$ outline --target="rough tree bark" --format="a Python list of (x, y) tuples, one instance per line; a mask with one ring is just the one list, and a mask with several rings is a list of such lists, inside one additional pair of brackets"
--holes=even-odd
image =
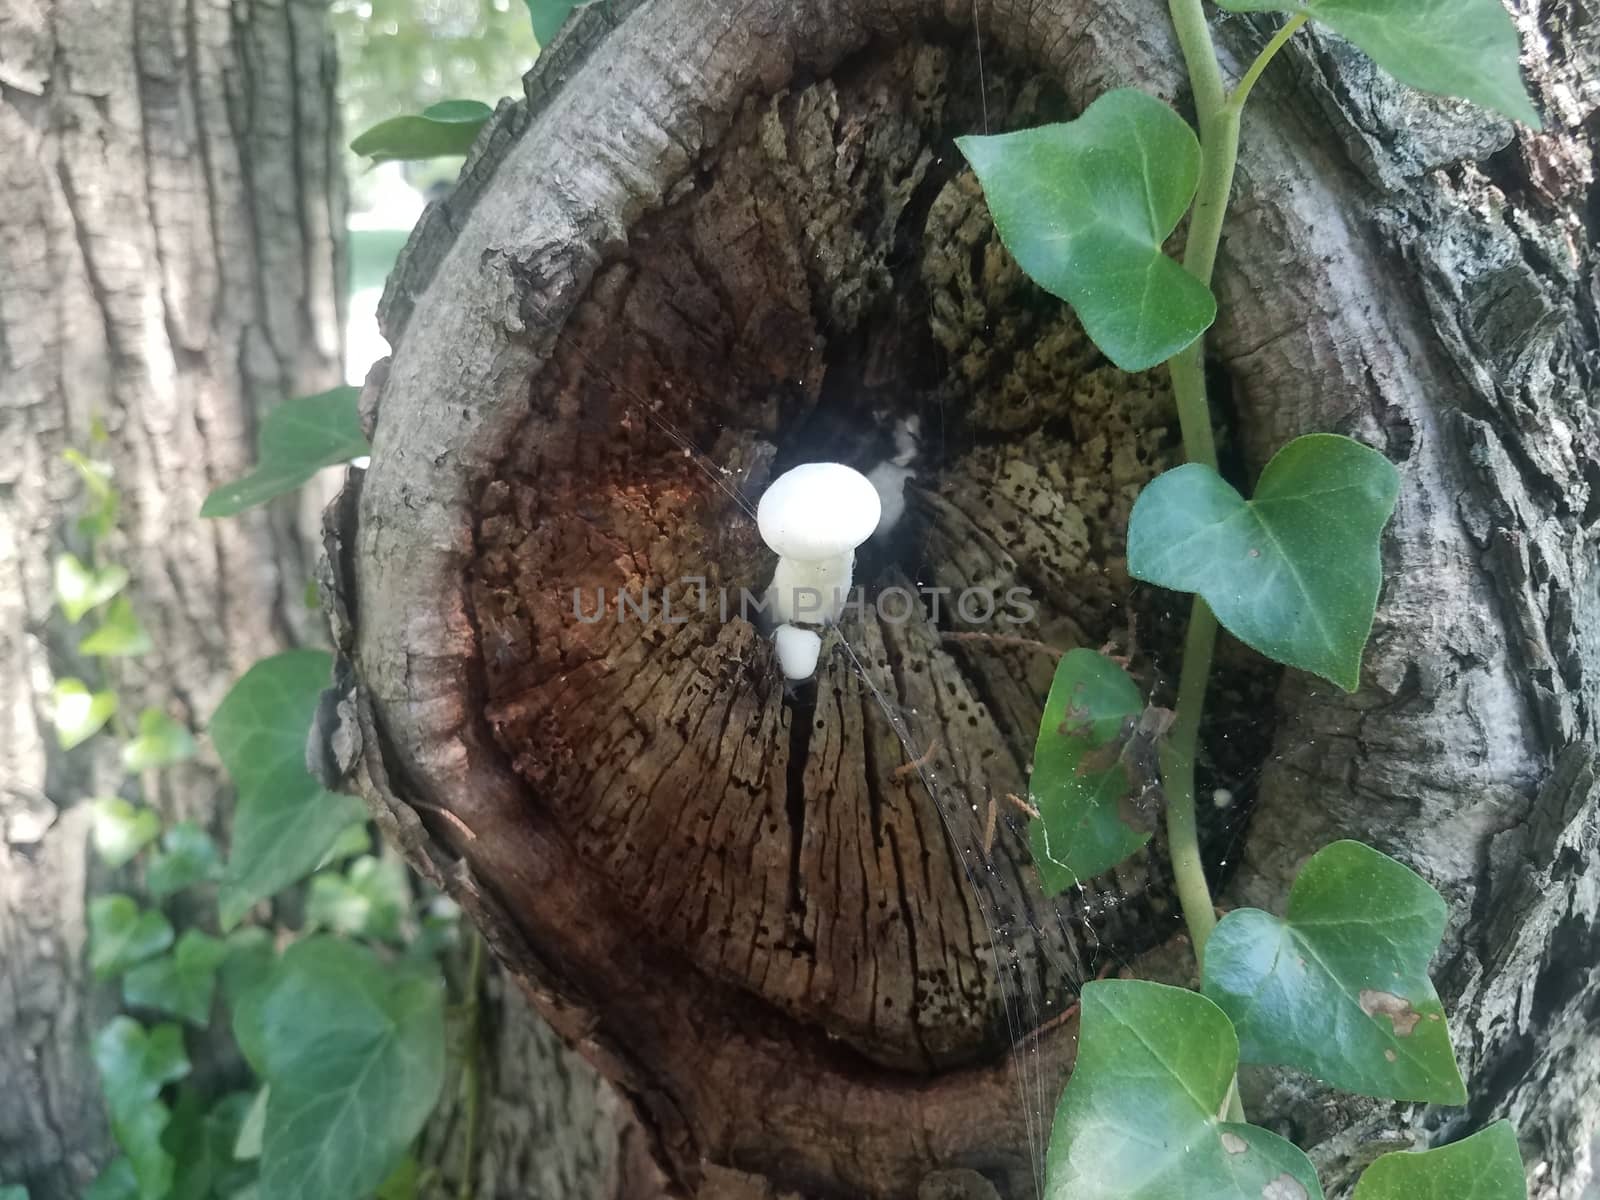
[[(312, 569), (318, 501), (219, 523), (197, 517), (206, 492), (247, 469), (260, 415), (283, 397), (323, 390), (340, 381), (345, 201), (332, 49), (322, 1), (177, 4), (162, 0), (0, 6), (0, 344), (0, 690), (8, 717), (0, 758), (0, 1184), (26, 1184), (35, 1200), (75, 1199), (111, 1152), (89, 1040), (117, 1006), (113, 989), (93, 987), (84, 963), (86, 892), (138, 888), (138, 878), (109, 878), (88, 853), (86, 798), (116, 789), (121, 776), (108, 738), (66, 755), (57, 749), (47, 708), (55, 677), (95, 677), (103, 665), (76, 655), (77, 636), (52, 609), (51, 563), (60, 551), (86, 552), (72, 522), (78, 485), (61, 452), (74, 447), (111, 461), (123, 500), (121, 527), (105, 553), (131, 570), (130, 596), (157, 647), (152, 654), (109, 670), (127, 711), (154, 704), (198, 729), (234, 679), (255, 659), (324, 634), (302, 599)], [(631, 1125), (611, 1092), (522, 1005), (503, 1006), (493, 978), (485, 995), (484, 1087), (491, 1109), (477, 1132), (479, 1195), (585, 1197), (637, 1194)], [(170, 820), (193, 819), (224, 833), (228, 790), (215, 762), (203, 761), (143, 780), (143, 796)], [(444, 1105), (429, 1152), (453, 1171), (460, 1160), (459, 1106)], [(103, 446), (89, 444), (96, 419), (109, 435)]]
[[(8, 721), (0, 747), (0, 856), (0, 1181), (27, 1184), (35, 1197), (76, 1197), (108, 1154), (102, 1099), (88, 1050), (91, 1033), (116, 1009), (113, 989), (93, 988), (83, 961), (86, 891), (112, 884), (88, 853), (86, 798), (117, 788), (116, 747), (103, 738), (67, 755), (58, 750), (47, 709), (54, 678), (106, 674), (131, 712), (153, 704), (197, 729), (244, 666), (314, 630), (301, 598), (312, 560), (294, 515), (202, 523), (198, 509), (209, 488), (246, 468), (259, 415), (276, 400), (339, 381), (344, 193), (333, 106), (334, 71), (322, 7), (316, 3), (225, 5), (123, 0), (110, 4), (10, 4), (0, 11), (0, 141), (7, 163), (0, 189), (0, 474), (0, 605), (0, 682)], [(157, 649), (140, 660), (102, 664), (76, 655), (77, 636), (52, 608), (51, 562), (62, 551), (86, 552), (74, 526), (77, 478), (61, 457), (71, 447), (111, 461), (124, 502), (119, 530), (104, 552), (133, 573), (129, 594)], [(168, 817), (217, 826), (225, 783), (213, 763), (198, 763), (143, 780), (143, 795)], [(94, 420), (109, 434), (103, 445), (90, 444)]]
[[(1131, 495), (1178, 453), (1164, 377), (1119, 377), (1001, 252), (952, 136), (1070, 113), (1108, 87), (1131, 84), (1189, 102), (1164, 8), (1158, 1), (625, 0), (585, 11), (490, 123), (455, 195), (426, 216), (390, 285), (383, 312), (394, 353), (367, 381), (372, 467), (329, 513), (329, 582), (345, 682), (329, 752), (419, 868), (463, 901), (532, 1003), (635, 1101), (656, 1157), (682, 1191), (710, 1196), (1029, 1193), (1035, 1165), (1015, 1073), (1054, 1096), (1069, 1070), (1076, 1023), (1060, 1016), (1082, 978), (1173, 942), (1161, 850), (1051, 907), (1027, 889), (1025, 843), (1004, 820), (992, 856), (983, 847), (987, 801), (1021, 789), (1050, 663), (1025, 649), (950, 637), (972, 628), (922, 607), (910, 623), (853, 618), (813, 689), (786, 690), (759, 629), (700, 607), (690, 577), (759, 591), (772, 569), (743, 504), (777, 469), (819, 454), (870, 466), (915, 417), (922, 433), (903, 524), (861, 559), (868, 585), (1028, 586), (1040, 608), (1029, 634), (1060, 646), (1100, 644), (1138, 616), (1135, 667), (1156, 688), (1176, 630), (1169, 597), (1130, 587), (1118, 557)], [(1600, 1088), (1597, 722), (1600, 586), (1594, 568), (1597, 330), (1594, 13), (1578, 0), (1518, 12), (1544, 134), (1402, 90), (1333, 38), (1302, 36), (1253, 101), (1218, 281), (1217, 406), (1245, 480), (1290, 436), (1327, 428), (1363, 437), (1401, 465), (1405, 488), (1385, 545), (1386, 584), (1361, 692), (1346, 698), (1231, 649), (1211, 695), (1211, 785), (1240, 793), (1209, 833), (1231, 900), (1279, 904), (1299, 863), (1332, 837), (1355, 835), (1409, 862), (1445, 893), (1455, 915), (1437, 968), (1474, 1098), (1465, 1112), (1351, 1102), (1293, 1080), (1249, 1078), (1252, 1106), (1312, 1151), (1336, 1195), (1376, 1152), (1448, 1137), (1502, 1113), (1517, 1119), (1537, 1196), (1576, 1199), (1589, 1181)], [(679, 623), (620, 619), (616, 588), (674, 597)], [(1229, 17), (1217, 29), (1233, 71), (1260, 47), (1267, 24)], [(584, 621), (598, 587), (613, 595), (604, 621)]]

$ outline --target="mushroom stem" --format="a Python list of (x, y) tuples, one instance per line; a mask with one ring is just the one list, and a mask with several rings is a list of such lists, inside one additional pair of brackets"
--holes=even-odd
[(769, 594), (772, 601), (774, 618), (781, 623), (825, 624), (837, 619), (849, 594), (853, 576), (854, 550), (822, 560), (803, 560), (779, 557)]

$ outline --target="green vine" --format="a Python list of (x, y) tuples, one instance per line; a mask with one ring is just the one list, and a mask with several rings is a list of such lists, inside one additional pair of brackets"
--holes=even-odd
[[(1217, 311), (1210, 289), (1238, 160), (1242, 108), (1277, 54), (1312, 19), (1349, 38), (1406, 83), (1478, 101), (1531, 124), (1538, 120), (1516, 74), (1517, 36), (1498, 0), (1449, 0), (1428, 8), (1387, 0), (1352, 7), (1327, 0), (1221, 0), (1224, 9), (1288, 9), (1288, 15), (1232, 90), (1227, 91), (1201, 0), (1168, 0), (1193, 94), (1199, 136), (1164, 104), (1125, 89), (1101, 95), (1075, 122), (958, 142), (981, 180), (999, 233), (1025, 272), (1075, 308), (1087, 333), (1115, 364), (1132, 371), (1167, 362), (1187, 463), (1158, 477), (1140, 493), (1129, 520), (1128, 570), (1136, 579), (1193, 595), (1174, 710), (1154, 717), (1116, 663), (1084, 649), (1063, 655), (1044, 710), (1031, 780), (1034, 854), (1047, 890), (1058, 891), (1114, 867), (1151, 837), (1142, 815), (1152, 792), (1165, 807), (1168, 852), (1201, 983), (1201, 994), (1135, 981), (1087, 983), (1082, 992), (1079, 1060), (1058, 1112), (1045, 1172), (1053, 1200), (1153, 1200), (1170, 1195), (1305, 1198), (1322, 1193), (1309, 1159), (1289, 1142), (1245, 1121), (1233, 1075), (1238, 1061), (1295, 1068), (1362, 1095), (1459, 1105), (1467, 1096), (1427, 965), (1444, 932), (1444, 901), (1407, 867), (1355, 842), (1338, 842), (1313, 856), (1294, 883), (1285, 917), (1242, 908), (1218, 922), (1200, 851), (1194, 787), (1200, 725), (1220, 627), (1268, 657), (1355, 690), (1381, 584), (1380, 538), (1398, 495), (1398, 472), (1381, 454), (1348, 439), (1320, 433), (1293, 440), (1266, 465), (1249, 500), (1220, 477), (1206, 390), (1205, 333)], [(1526, 1197), (1514, 1133), (1503, 1123), (1441, 1151), (1382, 1157), (1360, 1182), (1361, 1200), (1437, 1194), (1467, 1178), (1477, 1200)], [(1180, 272), (1162, 247), (1187, 211), (1189, 232)], [(1156, 750), (1159, 783), (1129, 768), (1134, 743)]]
[[(1274, 56), (1309, 18), (1304, 12), (1291, 17), (1270, 40), (1232, 94), (1224, 97), (1221, 73), (1200, 0), (1171, 0), (1170, 8), (1193, 87), (1201, 130), (1201, 168), (1183, 264), (1201, 284), (1211, 284), (1237, 163), (1241, 113), (1245, 99)], [(1214, 653), (1218, 623), (1203, 598), (1192, 600), (1172, 728), (1160, 752), (1161, 773), (1167, 804), (1167, 831), (1177, 889), (1197, 959), (1203, 962), (1204, 949), (1216, 920), (1199, 848), (1195, 801), (1195, 772), (1199, 730)], [(1187, 459), (1215, 470), (1218, 464), (1205, 380), (1205, 338), (1202, 334), (1192, 345), (1167, 360)]]

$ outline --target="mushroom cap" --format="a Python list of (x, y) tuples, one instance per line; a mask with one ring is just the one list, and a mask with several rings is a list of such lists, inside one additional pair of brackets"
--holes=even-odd
[(848, 553), (871, 536), (879, 521), (882, 507), (878, 493), (866, 476), (843, 464), (821, 462), (802, 464), (780, 475), (767, 489), (758, 504), (757, 523), (762, 540), (781, 557), (815, 562)]
[(781, 668), (786, 678), (793, 680), (809, 679), (815, 673), (821, 651), (821, 638), (817, 633), (784, 623), (775, 630), (775, 647)]

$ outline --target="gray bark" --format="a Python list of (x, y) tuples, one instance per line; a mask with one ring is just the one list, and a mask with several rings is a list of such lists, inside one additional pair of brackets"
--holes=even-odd
[[(743, 515), (676, 444), (683, 433), (755, 495), (800, 418), (828, 410), (830, 370), (874, 398), (921, 389), (982, 437), (912, 494), (938, 581), (1028, 579), (1046, 599), (1039, 637), (1091, 646), (1117, 631), (1119, 534), (1131, 489), (1172, 460), (1171, 417), (1160, 376), (1112, 382), (996, 250), (969, 180), (939, 159), (991, 104), (999, 127), (1132, 83), (1184, 105), (1187, 91), (1161, 4), (653, 0), (592, 10), (564, 35), (482, 137), (455, 196), (426, 216), (385, 298), (393, 359), (368, 380), (373, 466), (333, 518), (329, 565), (338, 641), (351, 669), (337, 758), (415, 863), (463, 902), (542, 1013), (637, 1102), (658, 1161), (689, 1192), (913, 1195), (975, 1169), (1004, 1195), (1024, 1194), (1032, 1171), (1012, 1070), (1039, 1061), (1056, 1089), (1070, 1064), (1073, 1022), (1051, 1022), (1022, 1059), (1006, 1054), (1004, 992), (960, 868), (978, 863), (968, 804), (1019, 786), (1041, 689), (1039, 663), (949, 648), (933, 624), (861, 629), (868, 674), (918, 725), (951, 803), (945, 811), (898, 770), (902, 749), (841, 660), (826, 666), (811, 733), (798, 732), (765, 641), (748, 624), (695, 621), (669, 636), (580, 628), (563, 609), (575, 584), (665, 583), (684, 570), (759, 589), (764, 560)], [(1301, 38), (1254, 98), (1219, 274), (1215, 362), (1247, 474), (1292, 435), (1326, 428), (1362, 437), (1402, 465), (1403, 493), (1385, 544), (1386, 583), (1361, 691), (1349, 698), (1290, 674), (1277, 687), (1242, 655), (1212, 695), (1274, 735), (1228, 900), (1278, 906), (1304, 858), (1334, 837), (1356, 836), (1410, 863), (1444, 893), (1454, 915), (1437, 968), (1473, 1097), (1465, 1112), (1343, 1101), (1289, 1080), (1252, 1080), (1254, 1110), (1312, 1150), (1336, 1195), (1375, 1152), (1451, 1136), (1503, 1114), (1518, 1120), (1535, 1196), (1577, 1198), (1590, 1180), (1600, 1089), (1596, 763), (1595, 378), (1599, 352), (1593, 178), (1596, 50), (1580, 5), (1551, 3), (1518, 15), (1546, 131), (1536, 136), (1462, 105), (1408, 94), (1330, 37)], [(1016, 939), (1022, 983), (1068, 990), (1099, 965), (1080, 932), (1088, 904), (1128, 905), (1142, 928), (1114, 930), (1128, 956), (1164, 935), (1160, 853)], [(1264, 24), (1229, 17), (1217, 29), (1234, 76), (1263, 42)], [(996, 873), (1006, 900), (1026, 850), (1003, 830)], [(976, 32), (997, 94), (974, 100)], [(907, 383), (935, 346), (944, 376)]]
[[(112, 1153), (89, 1039), (117, 1008), (115, 989), (94, 986), (84, 963), (86, 894), (139, 888), (136, 868), (111, 876), (91, 857), (85, 800), (120, 786), (115, 747), (105, 738), (65, 755), (57, 749), (47, 709), (53, 679), (103, 670), (75, 652), (78, 636), (52, 608), (51, 561), (63, 550), (86, 553), (73, 524), (78, 485), (60, 453), (73, 447), (110, 460), (124, 498), (121, 526), (103, 553), (133, 573), (128, 593), (157, 647), (149, 657), (105, 666), (128, 714), (152, 704), (200, 729), (232, 681), (255, 660), (294, 644), (325, 639), (321, 620), (302, 602), (317, 540), (318, 488), (308, 488), (300, 503), (218, 522), (197, 517), (207, 491), (248, 469), (260, 417), (281, 398), (325, 390), (340, 381), (345, 201), (332, 48), (321, 1), (179, 4), (158, 0), (122, 0), (109, 6), (61, 3), (0, 8), (0, 142), (7, 150), (0, 206), (0, 572), (12, 585), (0, 592), (0, 682), (10, 719), (0, 764), (0, 1183), (27, 1184), (36, 1200), (76, 1197)], [(480, 1196), (602, 1197), (647, 1194), (653, 1177), (615, 1095), (491, 975), (476, 1057), (483, 1063), (474, 1169)], [(121, 787), (172, 820), (195, 819), (225, 837), (230, 791), (209, 753), (199, 762)], [(451, 1092), (425, 1142), (426, 1158), (453, 1184), (464, 1152), (462, 1093)], [(95, 418), (110, 434), (103, 447), (89, 445)]]
[[(93, 4), (20, 2), (0, 8), (0, 402), (0, 693), (7, 719), (0, 760), (0, 1183), (28, 1185), (35, 1200), (77, 1197), (110, 1153), (98, 1078), (88, 1055), (91, 1036), (117, 1008), (115, 989), (93, 985), (84, 962), (86, 893), (138, 888), (131, 870), (110, 878), (88, 850), (86, 800), (120, 786), (114, 740), (103, 736), (68, 754), (58, 750), (47, 707), (53, 679), (72, 674), (116, 686), (126, 715), (154, 705), (198, 730), (232, 681), (254, 660), (317, 632), (302, 599), (315, 545), (292, 510), (217, 522), (197, 516), (208, 489), (248, 468), (259, 416), (281, 398), (332, 387), (340, 377), (344, 191), (333, 100), (334, 66), (321, 3), (178, 3), (132, 0)], [(123, 500), (120, 527), (102, 553), (132, 572), (128, 594), (157, 648), (140, 660), (97, 663), (76, 654), (79, 636), (52, 607), (51, 563), (60, 551), (86, 552), (74, 525), (80, 489), (61, 452), (74, 448), (111, 461)], [(211, 758), (121, 786), (172, 820), (192, 819), (223, 833), (227, 781)], [(94, 420), (109, 434), (103, 446), (90, 444)]]

